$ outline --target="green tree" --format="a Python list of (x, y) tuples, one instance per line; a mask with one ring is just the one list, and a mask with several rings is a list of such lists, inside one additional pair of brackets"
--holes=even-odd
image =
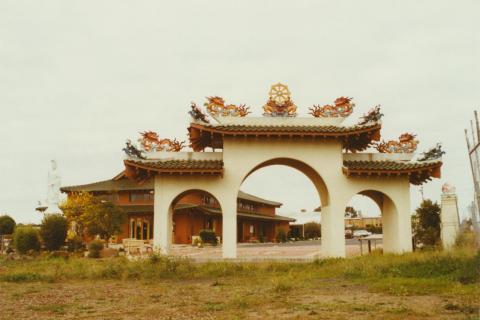
[(108, 243), (108, 240), (113, 236), (120, 233), (122, 230), (122, 226), (125, 222), (127, 218), (126, 214), (119, 206), (107, 201), (104, 202), (95, 200), (95, 205), (90, 207), (85, 213), (84, 222), (88, 234), (92, 236), (98, 235)]
[(89, 235), (94, 236), (98, 235), (107, 241), (113, 236), (121, 232), (122, 230), (122, 226), (125, 222), (127, 217), (125, 212), (118, 206), (112, 203), (95, 197), (89, 193), (78, 193), (74, 194), (71, 194), (68, 198), (60, 207), (70, 222), (75, 221), (78, 234), (82, 235), (85, 230)]
[(31, 226), (20, 226), (16, 228), (14, 235), (14, 246), (17, 251), (22, 254), (27, 254), (30, 250), (35, 251), (40, 251), (40, 240), (38, 230)]
[(358, 213), (356, 209), (354, 207), (348, 206), (347, 206), (345, 210), (345, 217), (357, 218), (358, 217)]
[(75, 222), (75, 227), (78, 235), (83, 235), (85, 227), (86, 212), (96, 209), (94, 208), (98, 202), (92, 194), (87, 192), (83, 193), (81, 192), (79, 193), (75, 193), (69, 194), (68, 198), (62, 203), (61, 202), (60, 208), (70, 223)]
[(8, 235), (13, 234), (16, 226), (16, 223), (14, 219), (7, 215), (3, 215), (1, 216), (0, 217), (0, 235)]
[(64, 244), (66, 239), (68, 228), (68, 224), (67, 220), (63, 215), (57, 214), (50, 214), (44, 216), (40, 230), (40, 235), (42, 239), (46, 249), (50, 251), (57, 250)]
[(416, 235), (417, 239), (425, 245), (430, 246), (434, 246), (438, 244), (440, 240), (440, 207), (437, 203), (427, 199), (425, 199), (416, 210), (415, 216), (413, 218), (413, 229)]
[(309, 222), (304, 225), (304, 236), (306, 239), (319, 238), (321, 235), (321, 226), (319, 223), (313, 222)]

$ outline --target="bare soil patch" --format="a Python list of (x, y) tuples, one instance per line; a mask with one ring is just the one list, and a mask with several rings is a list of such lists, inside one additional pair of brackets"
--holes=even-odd
[(478, 303), (456, 297), (443, 295), (399, 296), (370, 292), (366, 285), (360, 285), (337, 279), (319, 279), (308, 286), (292, 287), (266, 279), (264, 283), (247, 281), (243, 279), (199, 280), (169, 280), (152, 282), (108, 280), (59, 283), (0, 283), (0, 300), (2, 304), (0, 319), (147, 319), (386, 319), (477, 319)]

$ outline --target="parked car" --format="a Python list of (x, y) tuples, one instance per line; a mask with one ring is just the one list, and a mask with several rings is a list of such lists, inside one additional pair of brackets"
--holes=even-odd
[(364, 237), (372, 235), (372, 233), (366, 230), (354, 230), (353, 233), (353, 237), (357, 238)]

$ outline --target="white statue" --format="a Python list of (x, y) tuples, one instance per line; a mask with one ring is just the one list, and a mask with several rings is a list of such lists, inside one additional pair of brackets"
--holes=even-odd
[(447, 182), (442, 185), (442, 193), (445, 194), (455, 194), (456, 192), (456, 188), (452, 185), (449, 183)]
[(51, 168), (48, 174), (48, 180), (47, 195), (46, 204), (47, 208), (45, 213), (62, 213), (58, 206), (60, 202), (61, 198), (61, 194), (60, 190), (61, 184), (61, 178), (57, 170), (57, 164), (55, 160), (51, 160)]

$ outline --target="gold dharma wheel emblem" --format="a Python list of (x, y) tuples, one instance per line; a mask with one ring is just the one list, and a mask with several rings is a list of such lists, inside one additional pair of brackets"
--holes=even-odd
[(269, 94), (270, 99), (274, 101), (278, 105), (282, 105), (286, 103), (286, 102), (290, 100), (290, 96), (291, 94), (288, 87), (289, 86), (279, 83), (272, 85)]

